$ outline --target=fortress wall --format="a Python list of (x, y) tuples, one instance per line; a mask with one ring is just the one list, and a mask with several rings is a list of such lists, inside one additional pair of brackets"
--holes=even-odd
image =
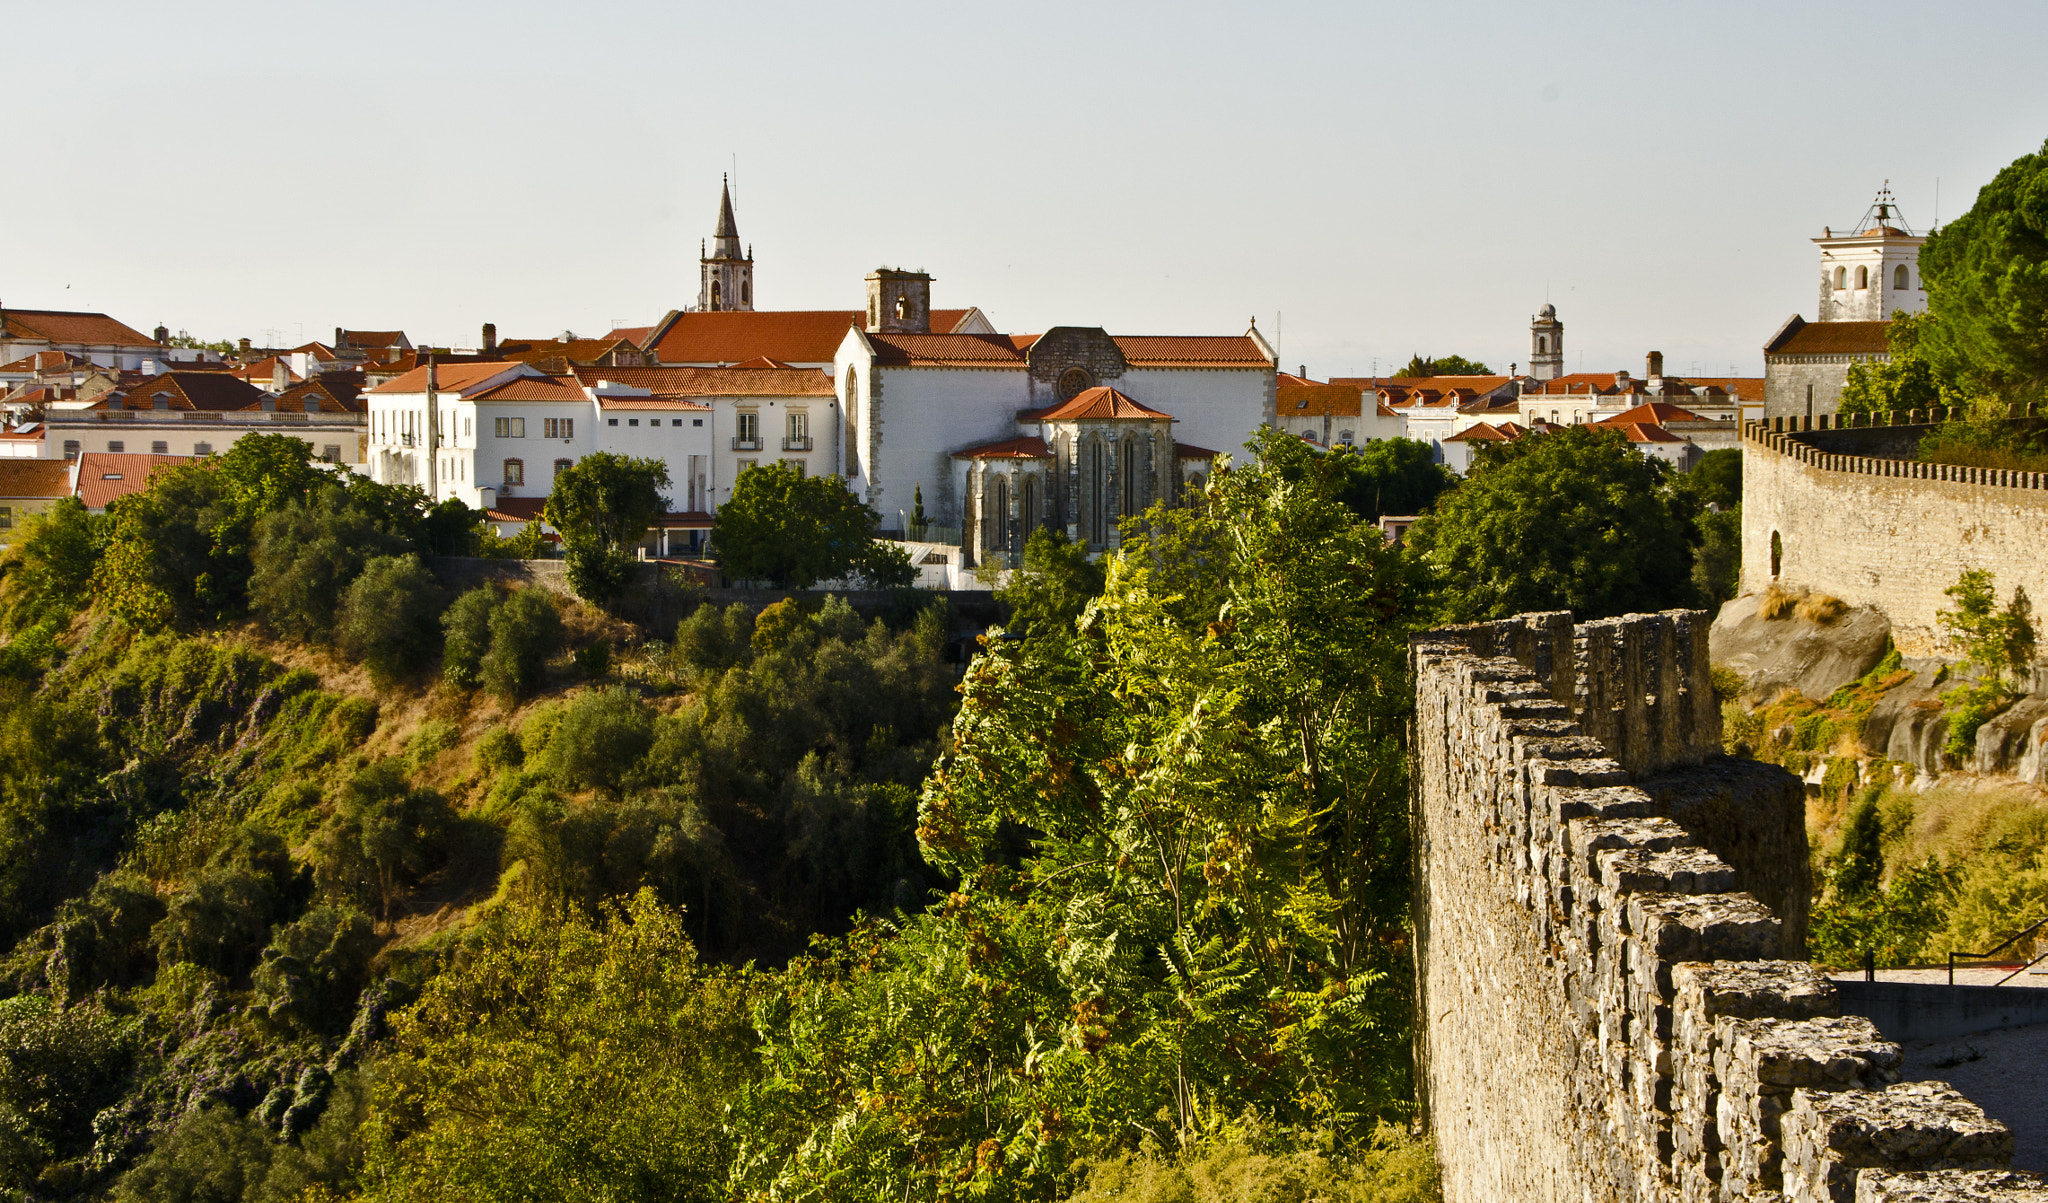
[(2048, 595), (2048, 474), (1957, 467), (1868, 454), (1837, 453), (1823, 448), (1863, 438), (1876, 450), (1889, 428), (1854, 428), (1789, 435), (1752, 424), (1745, 428), (1742, 589), (1754, 593), (1772, 584), (1771, 541), (1777, 533), (1781, 550), (1775, 581), (1790, 589), (1808, 588), (1856, 605), (1874, 606), (1888, 617), (1900, 653), (1913, 657), (1951, 654), (1936, 613), (1953, 605), (1944, 593), (1966, 568), (1991, 570), (2002, 603), (2020, 586), (2038, 606)]
[[(1896, 1084), (1900, 1051), (1863, 1018), (1839, 1016), (1834, 986), (1811, 964), (1786, 959), (1787, 927), (1749, 888), (1782, 889), (1806, 854), (1799, 827), (1783, 825), (1799, 804), (1797, 781), (1725, 777), (1701, 707), (1709, 699), (1703, 613), (1663, 613), (1570, 627), (1556, 614), (1428, 633), (1414, 639), (1419, 1057), (1422, 1088), (1451, 1203), (1529, 1199), (1605, 1203), (1641, 1200), (2020, 1200), (2048, 1185), (2008, 1172), (2012, 1136), (1969, 1101), (1937, 1083)], [(1723, 801), (1713, 825), (1748, 810), (1746, 868), (1706, 845), (1726, 832), (1695, 832), (1663, 811), (1688, 782)], [(1588, 730), (1620, 731), (1633, 771)]]

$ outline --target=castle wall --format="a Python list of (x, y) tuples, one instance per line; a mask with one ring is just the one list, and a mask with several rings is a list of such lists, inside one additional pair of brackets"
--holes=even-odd
[[(1944, 593), (1966, 568), (1991, 570), (2002, 603), (2020, 586), (2038, 605), (2048, 592), (2048, 474), (1957, 467), (1868, 454), (1838, 454), (1813, 444), (1835, 435), (1834, 444), (1862, 433), (1857, 428), (1792, 435), (1752, 424), (1745, 429), (1742, 590), (1760, 591), (1775, 581), (1790, 589), (1802, 587), (1881, 610), (1891, 622), (1894, 641), (1904, 656), (1952, 655), (1936, 613), (1953, 605)], [(1777, 573), (1772, 572), (1772, 535), (1780, 547)]]
[[(1782, 958), (1797, 942), (1754, 889), (1781, 890), (1805, 854), (1803, 838), (1767, 838), (1800, 803), (1797, 781), (1770, 771), (1731, 788), (1719, 761), (1701, 613), (1668, 612), (1571, 627), (1565, 615), (1537, 615), (1420, 635), (1413, 641), (1419, 1075), (1450, 1203), (1790, 1200), (2021, 1200), (2048, 1186), (2009, 1172), (2011, 1133), (1941, 1083), (1896, 1083), (1901, 1053), (1864, 1018), (1840, 1016), (1834, 986), (1811, 964)], [(1722, 816), (1693, 810), (1698, 832), (1667, 814), (1673, 783), (1721, 798)], [(1753, 838), (1730, 858), (1705, 845), (1729, 814), (1745, 812)]]

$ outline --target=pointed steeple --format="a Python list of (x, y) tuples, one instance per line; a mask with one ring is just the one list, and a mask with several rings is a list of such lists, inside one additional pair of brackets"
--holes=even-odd
[(722, 181), (720, 209), (713, 240), (712, 259), (739, 259), (743, 257), (731, 200), (728, 177)]

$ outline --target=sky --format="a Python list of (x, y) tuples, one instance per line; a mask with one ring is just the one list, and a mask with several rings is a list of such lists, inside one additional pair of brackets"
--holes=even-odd
[(936, 307), (978, 306), (1005, 332), (1094, 324), (1122, 333), (1237, 334), (1251, 321), (1311, 376), (1386, 374), (1414, 352), (1527, 364), (1529, 319), (1548, 297), (1563, 318), (1569, 370), (1641, 370), (1645, 351), (1662, 350), (1673, 374), (1762, 374), (1761, 345), (1792, 313), (1814, 314), (1820, 228), (1852, 226), (1887, 179), (1915, 230), (1959, 215), (2000, 168), (2048, 139), (2048, 8), (2035, 3), (1193, 3), (882, 4), (716, 3), (121, 3), (0, 4), (10, 45), (63, 50), (7, 56), (9, 183), (0, 205), (0, 305), (103, 310), (133, 325), (290, 346), (348, 328), (405, 329), (416, 341), (473, 348), (487, 320), (506, 337), (598, 334), (695, 303), (700, 241), (712, 232), (721, 173), (732, 172), (739, 231), (755, 252), (758, 308), (860, 308), (865, 274), (883, 264), (931, 271)]

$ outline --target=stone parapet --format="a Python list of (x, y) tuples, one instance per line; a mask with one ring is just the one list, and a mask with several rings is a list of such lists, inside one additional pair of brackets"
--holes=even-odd
[[(1719, 734), (1704, 662), (1705, 615), (1672, 612), (1569, 627), (1555, 614), (1435, 631), (1414, 640), (1419, 1058), (1422, 1090), (1451, 1203), (1511, 1199), (1587, 1203), (1823, 1199), (1852, 1203), (1860, 1174), (2004, 1171), (2012, 1148), (2004, 1127), (1946, 1087), (1895, 1084), (1901, 1052), (1864, 1019), (1840, 1016), (1835, 987), (1812, 965), (1787, 957), (1787, 928), (1751, 887), (1784, 888), (1806, 856), (1799, 827), (1774, 811), (1800, 805), (1801, 792), (1704, 763)], [(1664, 797), (1683, 794), (1688, 771), (1715, 776), (1716, 816), (1772, 809), (1739, 825), (1756, 836), (1731, 858), (1673, 817)], [(2014, 1175), (1952, 1190), (1928, 1199), (2030, 1199), (2033, 1179)], [(1635, 769), (1589, 731), (1617, 731)], [(1634, 782), (1654, 770), (1666, 793), (1654, 794)]]

